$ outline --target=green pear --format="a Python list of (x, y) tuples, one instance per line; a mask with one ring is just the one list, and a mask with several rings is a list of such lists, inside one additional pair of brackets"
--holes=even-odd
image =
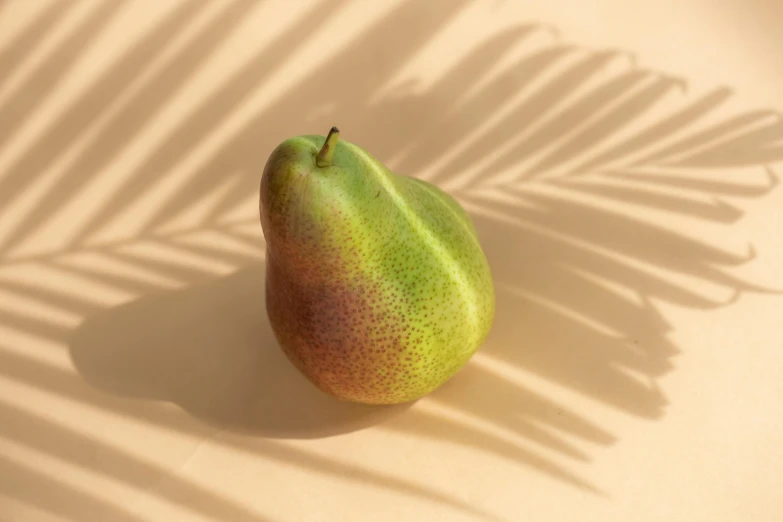
[(290, 361), (319, 389), (340, 399), (369, 404), (393, 404), (413, 401), (435, 390), (458, 372), (485, 341), (495, 316), (495, 295), (490, 270), (470, 217), (454, 198), (430, 183), (395, 174), (364, 149), (339, 138), (339, 130), (333, 127), (327, 137), (314, 135), (294, 137), (278, 144), (266, 162), (260, 185), (260, 219), (266, 243), (266, 294), (267, 312), (274, 335)]

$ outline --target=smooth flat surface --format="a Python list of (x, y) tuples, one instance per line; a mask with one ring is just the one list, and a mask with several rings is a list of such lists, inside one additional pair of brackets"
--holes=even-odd
[[(6, 0), (0, 4), (0, 521), (348, 521), (774, 522), (783, 519), (783, 473), (783, 196), (777, 173), (783, 154), (783, 75), (779, 2), (595, 0), (588, 2), (286, 0), (198, 2)], [(324, 133), (333, 125), (399, 172), (432, 181), (456, 196), (474, 217), (497, 283), (497, 317), (490, 339), (466, 369), (436, 393), (410, 406), (382, 410), (338, 403), (318, 392), (285, 361), (272, 337), (263, 306), (263, 239), (257, 217), (257, 186), (266, 156), (278, 142), (295, 134)]]

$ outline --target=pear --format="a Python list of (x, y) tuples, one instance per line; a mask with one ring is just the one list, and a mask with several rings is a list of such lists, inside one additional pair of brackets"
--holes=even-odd
[(307, 135), (286, 139), (274, 149), (267, 160), (260, 182), (260, 220), (266, 243), (266, 299), (268, 319), (278, 343), (290, 361), (319, 389), (340, 399), (367, 404), (395, 404), (413, 401), (435, 390), (457, 373), (485, 341), (495, 316), (495, 294), (490, 269), (470, 217), (453, 197), (435, 186), (415, 178), (394, 174), (363, 148), (339, 138), (339, 130), (334, 126), (327, 136)]

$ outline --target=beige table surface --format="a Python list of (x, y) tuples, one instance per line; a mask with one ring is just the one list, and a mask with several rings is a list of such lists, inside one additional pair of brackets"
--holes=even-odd
[[(783, 193), (777, 182), (783, 151), (783, 4), (778, 0), (583, 0), (535, 2), (516, 0), (225, 0), (221, 1), (9, 0), (0, 3), (0, 521), (224, 521), (386, 521), (775, 522), (783, 520)], [(317, 391), (286, 362), (270, 333), (263, 302), (264, 244), (257, 216), (258, 183), (265, 158), (278, 141), (297, 134), (325, 133), (332, 124), (399, 172), (435, 182), (458, 198), (473, 216), (494, 274), (498, 311), (490, 338), (468, 366), (436, 393), (410, 406), (379, 409), (339, 403)]]

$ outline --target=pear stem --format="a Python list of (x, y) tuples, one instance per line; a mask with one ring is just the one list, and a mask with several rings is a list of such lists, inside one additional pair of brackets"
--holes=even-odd
[(338, 128), (333, 126), (329, 132), (323, 145), (316, 158), (316, 165), (322, 168), (331, 166), (333, 154), (339, 137), (340, 132)]

